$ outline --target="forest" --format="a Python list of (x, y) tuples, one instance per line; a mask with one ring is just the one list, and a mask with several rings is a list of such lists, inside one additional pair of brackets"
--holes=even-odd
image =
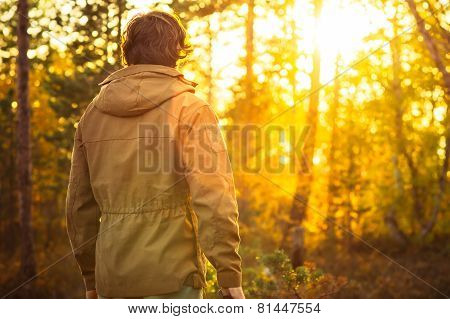
[[(248, 298), (448, 298), (450, 291), (450, 198), (449, 182), (450, 130), (449, 116), (450, 84), (450, 13), (448, 0), (69, 0), (0, 0), (0, 295), (4, 298), (84, 298), (83, 283), (68, 240), (64, 210), (75, 128), (83, 112), (99, 90), (98, 83), (123, 66), (120, 45), (126, 23), (137, 13), (153, 10), (169, 11), (178, 15), (186, 28), (194, 51), (177, 67), (187, 78), (198, 83), (196, 94), (209, 103), (217, 113), (233, 168), (240, 214), (241, 254), (243, 261), (243, 288)], [(218, 289), (214, 268), (208, 265), (206, 297), (216, 298)]]

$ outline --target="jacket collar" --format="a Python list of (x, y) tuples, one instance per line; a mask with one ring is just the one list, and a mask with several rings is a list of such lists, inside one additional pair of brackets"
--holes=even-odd
[(99, 83), (100, 86), (108, 83), (116, 79), (117, 79), (135, 74), (145, 72), (157, 73), (167, 75), (167, 76), (179, 78), (182, 81), (196, 88), (197, 83), (188, 80), (184, 78), (184, 75), (174, 68), (169, 67), (161, 65), (143, 64), (138, 64), (136, 65), (131, 65), (127, 67), (121, 69), (110, 74), (106, 79)]

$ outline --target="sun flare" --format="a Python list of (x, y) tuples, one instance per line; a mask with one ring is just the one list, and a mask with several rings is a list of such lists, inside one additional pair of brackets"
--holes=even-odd
[[(314, 48), (314, 36), (316, 32), (321, 58), (321, 81), (324, 83), (335, 76), (336, 56), (340, 57), (341, 65), (349, 65), (361, 50), (365, 50), (365, 37), (375, 30), (383, 21), (383, 17), (378, 11), (367, 5), (355, 2), (349, 3), (339, 0), (324, 0), (320, 17), (317, 26), (314, 20), (309, 2), (297, 0), (291, 10), (286, 12), (285, 16), (280, 16), (272, 8), (261, 3), (255, 4), (254, 39), (254, 60), (253, 68), (257, 79), (264, 80), (264, 70), (266, 50), (265, 41), (278, 37), (283, 38), (290, 37), (291, 31), (286, 30), (286, 21), (296, 21), (289, 26), (294, 28), (298, 50), (311, 55)], [(217, 110), (223, 110), (231, 97), (229, 92), (231, 88), (245, 72), (239, 60), (245, 56), (245, 27), (232, 28), (233, 15), (247, 16), (247, 4), (243, 4), (235, 7), (234, 11), (224, 12), (222, 17), (213, 14), (209, 19), (211, 26), (215, 31), (214, 44), (211, 61), (215, 73), (217, 104)], [(187, 26), (195, 47), (204, 46), (206, 22), (195, 18)], [(136, 9), (129, 12), (128, 19), (136, 13), (148, 10), (155, 1), (131, 0)], [(309, 61), (300, 55), (296, 62), (298, 68), (303, 70), (307, 73), (311, 66)], [(299, 71), (298, 76), (298, 89), (308, 89), (309, 78)], [(202, 52), (194, 51), (194, 59), (201, 60)], [(187, 69), (183, 71), (188, 75), (195, 74), (194, 70)], [(170, 11), (170, 6), (162, 7)]]
[(365, 50), (365, 43), (364, 38), (375, 31), (375, 27), (381, 23), (380, 21), (383, 17), (376, 10), (364, 7), (360, 4), (349, 4), (343, 5), (338, 1), (324, 1), (322, 13), (319, 20), (318, 29), (318, 44), (321, 55), (322, 67), (322, 81), (326, 80), (335, 76), (335, 67), (336, 59), (338, 55), (343, 65), (349, 64), (359, 52)]

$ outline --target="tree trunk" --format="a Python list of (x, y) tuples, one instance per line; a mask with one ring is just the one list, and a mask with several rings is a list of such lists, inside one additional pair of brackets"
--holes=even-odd
[(17, 37), (19, 54), (17, 60), (17, 94), (18, 98), (17, 127), (17, 164), (18, 186), (18, 207), (21, 225), (21, 241), (22, 245), (21, 258), (21, 270), (23, 275), (27, 278), (34, 276), (36, 273), (36, 265), (34, 253), (34, 247), (31, 220), (31, 190), (31, 158), (30, 135), (30, 110), (28, 98), (29, 64), (27, 53), (29, 46), (29, 40), (27, 32), (28, 24), (28, 5), (27, 0), (18, 0), (18, 28)]
[[(344, 247), (349, 251), (352, 248), (353, 242), (352, 221), (353, 221), (352, 213), (355, 211), (353, 207), (351, 196), (355, 191), (357, 180), (356, 181), (357, 172), (357, 168), (355, 160), (355, 149), (356, 145), (355, 138), (355, 134), (350, 130), (349, 130), (346, 137), (348, 140), (344, 148), (348, 162), (344, 176), (345, 193), (346, 197), (343, 207), (344, 207), (343, 222), (343, 233), (342, 231)], [(351, 103), (346, 109), (348, 120), (348, 124), (350, 128), (355, 127), (355, 116), (354, 111), (355, 107)]]
[[(442, 74), (445, 87), (445, 99), (448, 103), (450, 99), (450, 75), (436, 45), (435, 41), (425, 27), (425, 23), (418, 11), (414, 0), (406, 0), (415, 19), (419, 30), (424, 39), (424, 42), (436, 66)], [(440, 208), (442, 199), (445, 193), (447, 181), (447, 173), (448, 169), (450, 136), (449, 119), (448, 115), (449, 111), (447, 106), (447, 115), (445, 120), (446, 128), (445, 135), (446, 143), (444, 161), (439, 177), (439, 185), (438, 192), (435, 197), (430, 221), (422, 229), (421, 236), (424, 237), (430, 232), (435, 225)]]
[(253, 61), (254, 43), (253, 45), (254, 37), (254, 0), (248, 0), (247, 4), (248, 8), (247, 22), (246, 27), (246, 79), (245, 88), (247, 101), (251, 102), (253, 98)]
[[(401, 230), (397, 221), (397, 214), (398, 210), (397, 203), (403, 201), (404, 191), (404, 186), (402, 174), (399, 165), (399, 156), (405, 156), (412, 176), (412, 193), (416, 193), (416, 172), (414, 164), (410, 155), (406, 149), (405, 143), (406, 141), (403, 134), (403, 95), (401, 90), (400, 73), (400, 50), (398, 36), (398, 27), (396, 15), (393, 17), (392, 24), (394, 33), (394, 37), (390, 43), (392, 62), (392, 73), (393, 79), (391, 85), (393, 96), (394, 122), (394, 129), (395, 135), (393, 143), (395, 146), (394, 153), (392, 160), (396, 192), (396, 197), (395, 201), (388, 210), (384, 219), (393, 238), (402, 245), (406, 245), (407, 239), (406, 234)], [(418, 207), (417, 203), (419, 199), (412, 196), (412, 200), (414, 204), (416, 215)]]
[(435, 25), (439, 28), (439, 32), (442, 36), (444, 39), (443, 43), (441, 43), (445, 48), (448, 51), (450, 51), (450, 31), (444, 28), (441, 22), (437, 16), (436, 15), (437, 12), (439, 12), (443, 11), (448, 4), (447, 3), (444, 7), (443, 5), (438, 2), (435, 4), (439, 4), (439, 8), (435, 8), (431, 5), (430, 1), (425, 0), (425, 1), (428, 5), (428, 12), (433, 18)]
[(447, 186), (447, 176), (449, 168), (450, 154), (450, 120), (449, 116), (450, 110), (449, 106), (450, 104), (449, 96), (446, 96), (446, 103), (447, 107), (446, 116), (444, 123), (446, 128), (445, 133), (445, 142), (446, 140), (444, 160), (439, 174), (438, 187), (438, 192), (434, 195), (433, 206), (430, 219), (422, 228), (421, 235), (422, 238), (428, 235), (432, 230), (436, 224), (438, 215), (441, 208), (441, 204), (446, 192)]
[[(435, 225), (437, 220), (437, 217), (441, 207), (441, 203), (443, 198), (446, 191), (447, 181), (447, 173), (449, 168), (450, 148), (450, 136), (449, 132), (448, 123), (447, 124), (447, 131), (445, 151), (444, 161), (441, 172), (439, 178), (439, 188), (437, 193), (434, 198), (432, 212), (431, 217), (429, 221), (423, 228), (421, 234), (422, 238), (429, 234)], [(447, 117), (448, 120), (448, 114)]]
[(338, 76), (339, 72), (340, 55), (336, 56), (335, 69), (334, 92), (333, 102), (331, 106), (330, 113), (331, 130), (329, 158), (328, 157), (329, 167), (328, 190), (327, 202), (328, 200), (327, 223), (327, 238), (334, 249), (335, 241), (335, 218), (337, 210), (337, 207), (334, 201), (336, 190), (336, 178), (338, 178), (335, 173), (336, 167), (336, 148), (337, 130), (336, 123), (339, 106), (339, 99), (340, 81)]
[(322, 7), (322, 0), (314, 0), (315, 10), (314, 8), (315, 22), (314, 39), (313, 68), (310, 75), (311, 81), (311, 92), (309, 98), (309, 107), (306, 119), (306, 125), (309, 133), (304, 144), (303, 153), (306, 167), (300, 169), (297, 175), (297, 183), (295, 195), (291, 209), (291, 223), (293, 228), (292, 253), (292, 263), (294, 268), (303, 264), (303, 258), (299, 257), (304, 255), (303, 238), (295, 238), (300, 235), (304, 237), (304, 230), (302, 225), (306, 217), (306, 213), (313, 179), (313, 158), (314, 154), (318, 112), (320, 80), (320, 53), (318, 43), (318, 24)]
[(414, 0), (406, 0), (415, 19), (419, 30), (424, 39), (425, 44), (432, 58), (440, 72), (442, 73), (446, 91), (446, 95), (450, 95), (450, 74), (447, 72), (445, 64), (439, 53), (438, 48), (434, 40), (428, 31), (425, 27), (424, 21), (418, 12)]

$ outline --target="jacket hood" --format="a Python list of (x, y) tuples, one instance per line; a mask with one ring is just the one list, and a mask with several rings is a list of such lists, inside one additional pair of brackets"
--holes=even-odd
[(158, 65), (149, 65), (132, 65), (124, 68), (113, 73), (100, 83), (101, 88), (100, 92), (94, 100), (94, 106), (102, 112), (121, 117), (135, 116), (140, 115), (159, 106), (168, 100), (184, 92), (195, 92), (196, 83), (185, 79), (183, 75), (174, 68)]

